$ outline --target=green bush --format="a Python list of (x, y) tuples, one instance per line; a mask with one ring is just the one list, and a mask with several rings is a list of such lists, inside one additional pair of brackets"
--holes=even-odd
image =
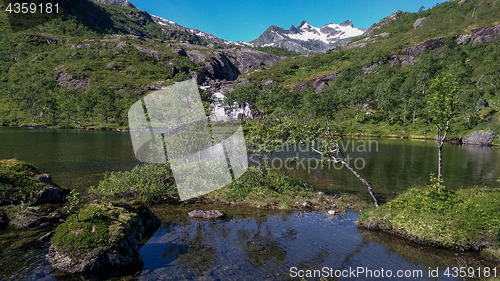
[(134, 197), (138, 196), (144, 202), (151, 202), (155, 203), (163, 201), (175, 200), (179, 200), (172, 172), (170, 168), (169, 164), (146, 164), (134, 167), (131, 171), (121, 172), (112, 172), (106, 173), (105, 178), (96, 186), (89, 187), (89, 195), (119, 197)]

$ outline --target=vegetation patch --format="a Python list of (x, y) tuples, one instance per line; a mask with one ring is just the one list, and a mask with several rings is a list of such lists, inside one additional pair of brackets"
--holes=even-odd
[(133, 198), (138, 197), (144, 202), (150, 202), (154, 203), (174, 201), (179, 202), (179, 197), (176, 189), (175, 181), (171, 170), (169, 164), (147, 164), (134, 167), (131, 171), (121, 172), (111, 172), (106, 174), (104, 179), (96, 186), (89, 187), (88, 194), (101, 197), (104, 196), (111, 198), (123, 197), (124, 198)]
[[(329, 210), (344, 211), (348, 209), (362, 210), (369, 204), (352, 195), (330, 195), (313, 189), (312, 185), (295, 178), (284, 173), (277, 173), (270, 171), (265, 173), (256, 167), (249, 167), (247, 171), (239, 178), (228, 185), (204, 196), (184, 201), (183, 204), (198, 203), (233, 204), (271, 209), (305, 209), (300, 203), (308, 201), (312, 203), (308, 210)], [(138, 198), (147, 203), (158, 203), (181, 204), (171, 170), (168, 164), (148, 164), (138, 166), (127, 172), (116, 172), (108, 173), (98, 186), (89, 188), (89, 194), (100, 198), (101, 202), (119, 199), (128, 200)]]
[(31, 164), (13, 159), (9, 159), (7, 160), (0, 160), (0, 205), (9, 205), (7, 204), (26, 202), (35, 195), (37, 191), (41, 189), (45, 184), (35, 178), (39, 174), (36, 167)]
[(361, 213), (359, 220), (360, 226), (372, 229), (378, 229), (396, 234), (417, 242), (434, 246), (438, 246), (463, 250), (482, 250), (487, 257), (499, 259), (498, 250), (500, 243), (500, 207), (498, 203), (500, 199), (500, 190), (493, 188), (476, 187), (455, 191), (449, 190), (443, 185), (438, 183), (434, 180), (431, 185), (418, 188), (413, 188), (379, 208), (366, 210)]
[(78, 214), (73, 214), (62, 224), (58, 226), (51, 241), (57, 248), (67, 253), (71, 256), (77, 256), (81, 254), (89, 254), (92, 250), (97, 249), (102, 251), (119, 247), (119, 242), (129, 234), (133, 225), (137, 224), (137, 214), (129, 211), (122, 207), (112, 206), (105, 206), (97, 204), (88, 204), (81, 209)]

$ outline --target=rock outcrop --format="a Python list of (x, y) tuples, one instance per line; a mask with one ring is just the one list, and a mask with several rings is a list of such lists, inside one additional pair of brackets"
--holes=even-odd
[(418, 19), (414, 22), (413, 27), (415, 29), (416, 29), (423, 26), (426, 21), (430, 20), (432, 19), (427, 17), (423, 17)]
[(240, 73), (245, 73), (253, 69), (255, 69), (263, 65), (272, 65), (284, 57), (277, 56), (247, 48), (242, 48), (240, 49), (233, 49), (228, 52), (228, 57), (232, 64), (237, 68)]
[(226, 214), (218, 210), (197, 209), (194, 210), (188, 213), (188, 216), (191, 218), (201, 220), (207, 220), (211, 221), (222, 220), (226, 215)]
[[(53, 268), (70, 273), (84, 273), (98, 270), (123, 267), (132, 265), (138, 262), (140, 258), (139, 249), (139, 243), (143, 237), (154, 233), (160, 224), (160, 220), (140, 202), (137, 201), (131, 204), (121, 204), (104, 206), (91, 203), (81, 210), (78, 219), (73, 215), (64, 223), (59, 226), (51, 240), (52, 244), (46, 257)], [(90, 237), (85, 241), (78, 237)], [(72, 246), (67, 243), (74, 243)]]
[(444, 46), (445, 42), (445, 38), (438, 38), (436, 39), (432, 39), (425, 42), (421, 44), (407, 48), (401, 52), (401, 55), (405, 55), (413, 57), (417, 57), (421, 55), (425, 49), (433, 50), (438, 49)]
[(477, 130), (479, 131), (475, 131), (468, 135), (464, 137), (463, 136), (462, 143), (465, 144), (476, 145), (487, 146), (491, 146), (495, 136), (495, 132), (490, 130)]
[(483, 42), (492, 43), (493, 40), (499, 37), (500, 29), (500, 24), (499, 24), (495, 26), (485, 27), (471, 30), (474, 33), (471, 38), (471, 41), (475, 44), (481, 43)]
[(284, 58), (282, 57), (246, 48), (234, 49), (227, 49), (223, 51), (211, 51), (199, 46), (186, 45), (192, 50), (185, 51), (181, 48), (172, 50), (180, 56), (188, 56), (193, 62), (200, 63), (205, 62), (204, 69), (201, 73), (190, 72), (191, 76), (196, 79), (199, 85), (211, 86), (210, 91), (217, 92), (222, 89), (216, 85), (225, 85), (230, 84), (237, 79), (239, 75), (264, 65), (271, 65)]
[(160, 60), (160, 56), (159, 52), (151, 49), (139, 46), (134, 44), (133, 46), (138, 50), (138, 51), (143, 52), (148, 54), (156, 60), (158, 61)]
[(3, 183), (5, 184), (2, 190), (0, 190), (0, 206), (11, 205), (17, 205), (23, 203), (28, 204), (32, 206), (36, 205), (40, 205), (48, 203), (62, 203), (69, 190), (60, 187), (52, 181), (52, 179), (50, 175), (40, 172), (35, 166), (21, 161), (10, 159), (12, 160), (0, 160), (0, 176), (2, 176)]
[(60, 211), (54, 207), (49, 204), (43, 206), (37, 207), (29, 207), (23, 208), (19, 206), (10, 206), (6, 208), (6, 210), (9, 216), (9, 225), (19, 228), (34, 227), (51, 223), (57, 223), (62, 219), (62, 215)]
[(95, 2), (110, 5), (123, 7), (132, 8), (136, 8), (134, 4), (127, 0), (92, 0)]

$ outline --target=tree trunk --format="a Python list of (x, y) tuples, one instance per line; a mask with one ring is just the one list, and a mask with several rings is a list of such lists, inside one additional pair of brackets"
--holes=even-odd
[(380, 202), (377, 196), (374, 192), (370, 182), (365, 180), (364, 178), (357, 173), (357, 171), (348, 164), (347, 161), (342, 161), (351, 172), (363, 183), (368, 187), (368, 190), (373, 199), (374, 200), (377, 207), (380, 206)]
[(440, 141), (440, 144), (438, 146), (438, 178), (438, 183), (441, 183), (442, 167), (442, 141)]

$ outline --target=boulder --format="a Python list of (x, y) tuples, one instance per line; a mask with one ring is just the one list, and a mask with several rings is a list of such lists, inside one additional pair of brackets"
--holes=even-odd
[(307, 208), (311, 208), (313, 205), (313, 203), (309, 201), (303, 201), (305, 202), (300, 202), (299, 205), (304, 207)]
[(475, 145), (490, 146), (492, 145), (493, 140), (495, 136), (495, 132), (490, 130), (479, 130), (473, 132), (462, 139), (463, 144)]
[(191, 218), (205, 220), (222, 220), (226, 215), (226, 214), (218, 210), (198, 209), (196, 209), (188, 213), (188, 215)]
[(142, 238), (155, 232), (161, 223), (159, 219), (146, 207), (139, 200), (130, 204), (120, 203), (113, 205), (104, 206), (96, 204), (89, 204), (80, 210), (77, 218), (74, 214), (57, 228), (55, 233), (51, 240), (52, 244), (46, 258), (55, 269), (71, 273), (85, 273), (98, 270), (130, 266), (136, 264), (140, 260), (139, 245)]
[(25, 203), (32, 205), (40, 205), (48, 203), (62, 203), (69, 190), (61, 187), (54, 183), (50, 175), (40, 172), (34, 165), (21, 161), (11, 159), (9, 160), (0, 160), (0, 175), (3, 179), (4, 186), (2, 190), (0, 190), (0, 206), (5, 205)]
[(61, 212), (50, 204), (45, 204), (47, 205), (32, 207), (14, 206), (10, 206), (6, 207), (6, 211), (9, 218), (9, 224), (17, 228), (35, 227), (40, 225), (44, 225), (50, 223), (55, 223), (59, 222), (62, 218)]
[(418, 28), (423, 26), (424, 22), (428, 20), (431, 20), (431, 18), (425, 17), (421, 18), (420, 18), (415, 21), (413, 25), (414, 29)]

